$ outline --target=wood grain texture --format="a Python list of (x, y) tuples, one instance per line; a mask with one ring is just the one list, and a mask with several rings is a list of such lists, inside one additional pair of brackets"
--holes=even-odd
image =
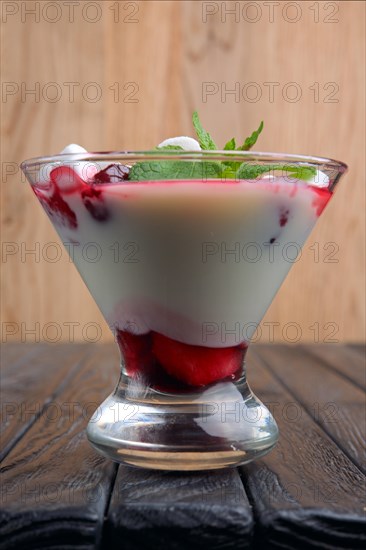
[(0, 346), (1, 375), (9, 368), (13, 369), (15, 364), (20, 360), (23, 362), (28, 359), (29, 359), (34, 355), (41, 353), (43, 349), (47, 348), (49, 346), (46, 344), (39, 344), (36, 346), (30, 343), (24, 343), (20, 345), (16, 343), (8, 343), (10, 344)]
[(37, 419), (41, 415), (45, 412), (47, 406), (51, 406), (54, 399), (61, 389), (69, 383), (80, 356), (80, 345), (68, 345), (61, 348), (52, 349), (51, 345), (45, 345), (39, 349), (33, 346), (33, 353), (26, 353), (22, 359), (15, 361), (14, 356), (7, 357), (8, 362), (10, 358), (11, 369), (2, 371), (7, 374), (1, 376), (1, 398), (2, 414), (0, 430), (1, 443), (0, 460), (4, 458), (11, 449)]
[[(289, 548), (336, 550), (362, 549), (365, 545), (365, 476), (343, 451), (350, 437), (343, 428), (327, 435), (324, 424), (309, 414), (305, 391), (322, 403), (332, 398), (342, 412), (352, 411), (341, 418), (341, 425), (347, 417), (354, 421), (352, 395), (357, 396), (357, 387), (322, 360), (322, 345), (307, 355), (308, 347), (255, 346), (248, 352), (248, 377), (253, 389), (274, 413), (280, 429), (280, 439), (276, 448), (264, 458), (238, 470), (220, 470), (209, 472), (160, 472), (135, 469), (123, 466), (117, 467), (96, 454), (87, 442), (84, 431), (88, 417), (114, 386), (118, 376), (118, 358), (115, 346), (57, 345), (52, 346), (19, 344), (16, 350), (13, 345), (5, 345), (3, 378), (6, 402), (13, 398), (22, 403), (31, 403), (36, 395), (49, 396), (41, 413), (16, 442), (3, 462), (1, 470), (0, 550), (28, 548), (104, 550), (141, 548), (150, 550), (162, 547), (175, 550), (188, 548), (217, 549), (249, 548), (255, 550)], [(336, 346), (340, 359), (349, 352), (348, 346)], [(45, 351), (52, 360), (46, 371)], [(312, 358), (305, 371), (304, 357)], [(288, 364), (295, 366), (290, 374), (286, 369)], [(319, 383), (316, 372), (322, 377), (323, 385)], [(359, 439), (354, 439), (354, 446), (361, 445)], [(313, 372), (313, 361), (319, 363)]]
[(120, 466), (114, 487), (103, 542), (106, 548), (117, 549), (121, 547), (121, 540), (124, 540), (124, 549), (129, 550), (137, 548), (144, 550), (152, 550), (162, 546), (174, 550), (209, 548), (213, 549), (223, 549), (250, 548), (253, 525), (252, 511), (237, 470), (219, 470), (205, 473), (199, 472), (182, 473), (176, 472), (152, 472)]
[(366, 473), (366, 458), (365, 454), (366, 440), (366, 419), (365, 414), (366, 396), (363, 390), (356, 387), (345, 378), (340, 378), (339, 374), (329, 369), (312, 355), (307, 353), (307, 347), (303, 346), (292, 349), (288, 346), (272, 346), (268, 345), (260, 348), (260, 358), (271, 372), (286, 388), (294, 398), (337, 444), (365, 475)]
[[(272, 410), (280, 429), (280, 439), (275, 449), (265, 457), (242, 468), (245, 487), (254, 509), (256, 530), (254, 534), (254, 547), (268, 549), (291, 548), (322, 549), (333, 550), (338, 549), (363, 548), (365, 544), (365, 498), (366, 478), (333, 441), (311, 417), (302, 406), (266, 368), (261, 356), (261, 349), (258, 345), (257, 353), (248, 353), (248, 378), (254, 391)], [(328, 396), (325, 383), (324, 400)], [(305, 382), (303, 372), (298, 378)], [(291, 376), (296, 376), (295, 370)]]
[[(118, 370), (115, 349), (100, 346), (91, 353), (90, 346), (79, 347), (79, 365), (72, 378), (59, 386), (60, 391), (52, 398), (52, 404), (36, 421), (4, 460), (1, 469), (2, 488), (0, 518), (0, 549), (25, 548), (95, 548), (99, 539), (115, 470), (114, 464), (104, 459), (94, 451), (86, 440), (85, 429), (87, 421), (94, 410), (112, 389), (116, 381)], [(62, 370), (64, 347), (58, 346), (58, 355), (51, 369), (56, 383)], [(44, 377), (43, 382), (49, 387), (50, 397), (54, 391), (52, 383)], [(31, 390), (29, 385), (23, 387), (25, 402)]]
[(306, 352), (313, 355), (318, 363), (320, 361), (326, 366), (335, 370), (344, 377), (350, 380), (359, 387), (366, 389), (366, 359), (364, 347), (360, 345), (350, 346), (346, 347), (332, 344), (325, 344), (321, 346), (313, 345), (306, 345)]
[[(286, 325), (290, 322), (301, 325), (300, 341), (359, 340), (364, 337), (364, 261), (365, 71), (365, 2), (316, 2), (319, 13), (314, 12), (314, 2), (298, 2), (301, 12), (299, 22), (288, 22), (299, 15), (281, 3), (276, 7), (271, 22), (269, 8), (261, 4), (261, 13), (243, 12), (244, 3), (213, 3), (218, 12), (204, 19), (205, 2), (181, 2), (152, 0), (148, 2), (99, 2), (101, 17), (93, 24), (83, 17), (82, 2), (75, 10), (74, 22), (69, 21), (67, 8), (62, 4), (60, 20), (52, 24), (41, 14), (39, 23), (30, 15), (22, 22), (21, 10), (3, 22), (2, 79), (13, 91), (2, 103), (2, 158), (3, 164), (2, 193), (2, 240), (7, 244), (3, 261), (2, 296), (2, 319), (12, 325), (3, 327), (7, 341), (21, 340), (25, 329), (40, 323), (38, 339), (49, 340), (45, 327), (50, 321), (59, 323), (61, 340), (71, 340), (66, 322), (76, 322), (75, 338), (83, 341), (85, 325), (90, 322), (98, 323), (100, 340), (112, 338), (105, 323), (64, 251), (56, 262), (47, 261), (48, 243), (60, 241), (18, 170), (13, 176), (7, 172), (25, 158), (57, 152), (68, 142), (79, 142), (90, 150), (150, 148), (168, 135), (192, 133), (190, 118), (193, 108), (198, 109), (206, 127), (215, 135), (220, 144), (235, 134), (239, 139), (264, 119), (266, 127), (259, 144), (259, 149), (326, 155), (346, 161), (350, 166), (350, 171), (310, 238), (264, 320), (277, 323), (274, 334), (277, 341), (287, 340)], [(202, 91), (206, 82), (213, 82), (220, 91), (205, 98)], [(46, 98), (55, 96), (55, 88), (46, 88), (53, 81), (61, 88), (60, 100), (53, 102)], [(40, 86), (39, 100), (30, 94), (22, 96), (22, 88), (31, 89)], [(84, 88), (91, 82), (97, 83), (101, 98), (93, 102), (93, 88)], [(261, 341), (271, 340), (268, 325), (262, 325)], [(234, 5), (242, 6), (239, 15), (224, 15)], [(235, 88), (239, 83), (240, 95), (220, 93)], [(70, 82), (76, 82), (73, 102), (69, 95)], [(111, 8), (119, 3), (119, 22), (113, 21), (116, 14)], [(273, 101), (269, 94), (269, 82), (275, 83)], [(300, 96), (298, 101), (292, 101), (294, 91)], [(36, 255), (25, 254), (36, 247)], [(119, 88), (119, 98), (115, 94), (113, 86)], [(34, 337), (26, 335), (26, 341), (34, 341)], [(332, 5), (340, 8), (334, 15)], [(91, 9), (88, 18), (96, 17)], [(55, 17), (51, 10), (46, 17)]]
[(348, 344), (348, 347), (354, 351), (359, 354), (361, 354), (364, 359), (366, 358), (366, 344), (364, 343), (359, 343), (355, 344)]

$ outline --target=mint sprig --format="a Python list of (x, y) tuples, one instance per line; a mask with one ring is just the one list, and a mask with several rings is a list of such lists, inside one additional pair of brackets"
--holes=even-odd
[(193, 125), (195, 129), (201, 149), (206, 150), (216, 150), (218, 149), (215, 143), (208, 132), (204, 130), (199, 119), (197, 111), (195, 111), (192, 117)]
[(299, 179), (306, 181), (314, 177), (316, 173), (316, 168), (309, 166), (302, 166), (287, 164), (276, 164), (258, 165), (247, 163), (242, 163), (236, 173), (236, 178), (241, 179), (254, 179), (265, 173), (278, 171), (281, 172), (288, 172), (290, 178)]
[[(233, 138), (224, 146), (224, 150), (249, 151), (256, 142), (259, 136), (263, 129), (263, 122), (262, 120), (257, 130), (254, 131), (250, 136), (246, 138), (243, 145), (239, 147), (236, 146), (235, 138)], [(225, 173), (230, 174), (230, 171), (236, 173), (239, 169), (242, 163), (237, 161), (224, 161), (225, 166), (226, 166), (230, 169), (225, 171), (227, 172)]]
[(233, 138), (227, 142), (224, 147), (224, 150), (235, 150), (236, 148), (236, 143), (235, 138)]
[(253, 131), (253, 132), (249, 137), (245, 139), (244, 144), (240, 147), (239, 147), (235, 150), (242, 151), (247, 151), (251, 149), (255, 144), (259, 136), (263, 129), (264, 125), (263, 121), (262, 120), (257, 130)]
[[(138, 162), (131, 167), (128, 178), (132, 181), (148, 181), (181, 179), (185, 180), (190, 179), (254, 179), (265, 173), (279, 171), (288, 172), (290, 177), (307, 181), (316, 174), (316, 168), (309, 166), (303, 166), (287, 164), (255, 164), (247, 162), (234, 161), (229, 158), (223, 162), (213, 161), (204, 158), (195, 160), (184, 161), (175, 159), (169, 160), (146, 161)], [(218, 149), (210, 134), (202, 126), (197, 112), (195, 111), (192, 117), (193, 125), (195, 129), (200, 146), (203, 151), (214, 151)], [(264, 127), (262, 120), (257, 130), (253, 131), (251, 135), (245, 139), (244, 144), (236, 148), (236, 141), (233, 136), (224, 146), (224, 151), (248, 151), (254, 146)], [(184, 149), (176, 144), (156, 148), (160, 151), (181, 151)]]
[(138, 181), (145, 181), (168, 180), (180, 179), (184, 180), (191, 179), (197, 179), (201, 180), (221, 178), (222, 170), (221, 162), (182, 161), (178, 160), (166, 160), (160, 161), (139, 162), (131, 167), (129, 175), (129, 180)]

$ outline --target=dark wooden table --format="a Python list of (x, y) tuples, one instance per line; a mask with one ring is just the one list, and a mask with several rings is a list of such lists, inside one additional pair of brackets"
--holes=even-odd
[(114, 464), (98, 455), (87, 442), (84, 429), (91, 413), (112, 390), (118, 378), (118, 360), (115, 345), (86, 345), (80, 344), (54, 345), (8, 344), (3, 347), (2, 388), (0, 549), (7, 549), (167, 549), (204, 549), (281, 548), (360, 549), (366, 547), (365, 520), (365, 458), (364, 449), (365, 423), (365, 347), (356, 345), (311, 345), (307, 346), (253, 345), (248, 356), (248, 378), (254, 390), (273, 412), (281, 430), (278, 446), (266, 457), (239, 469), (192, 473), (173, 473), (139, 470)]

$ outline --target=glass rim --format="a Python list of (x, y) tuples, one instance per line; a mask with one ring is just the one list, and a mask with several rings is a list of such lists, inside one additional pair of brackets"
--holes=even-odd
[(21, 170), (26, 171), (33, 167), (45, 164), (60, 162), (67, 159), (70, 163), (70, 160), (85, 162), (110, 161), (117, 161), (126, 160), (141, 161), (150, 159), (161, 160), (199, 160), (212, 159), (216, 160), (225, 159), (241, 162), (280, 162), (292, 164), (309, 165), (337, 171), (343, 174), (348, 170), (348, 165), (341, 161), (325, 157), (284, 153), (249, 151), (209, 150), (196, 151), (172, 150), (157, 150), (135, 151), (121, 151), (74, 153), (56, 154), (58, 155), (36, 157), (25, 160), (20, 164)]

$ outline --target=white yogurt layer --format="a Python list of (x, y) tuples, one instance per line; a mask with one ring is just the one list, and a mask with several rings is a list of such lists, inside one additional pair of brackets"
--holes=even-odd
[(193, 181), (175, 183), (163, 182), (101, 186), (104, 203), (110, 214), (109, 220), (101, 222), (92, 218), (77, 192), (63, 197), (77, 216), (78, 227), (74, 230), (56, 226), (64, 242), (76, 241), (81, 244), (73, 246), (73, 259), (84, 280), (111, 327), (139, 334), (153, 330), (183, 343), (213, 347), (229, 347), (250, 339), (290, 268), (317, 219), (317, 191), (309, 187), (287, 182), (282, 178), (234, 183), (217, 181), (205, 184)]
[[(205, 183), (192, 180), (181, 182), (173, 181), (129, 183), (97, 186), (102, 198), (90, 197), (89, 202), (101, 200), (109, 215), (104, 221), (93, 218), (79, 191), (65, 190), (64, 200), (76, 215), (77, 228), (68, 228), (63, 224), (55, 225), (63, 241), (72, 244), (72, 257), (86, 284), (111, 327), (139, 334), (155, 331), (184, 343), (212, 347), (229, 347), (250, 340), (316, 221), (322, 208), (325, 192), (314, 188), (328, 187), (329, 177), (319, 170), (305, 186), (295, 180), (265, 175), (261, 179), (236, 182), (213, 180)], [(75, 163), (72, 154), (87, 152), (77, 144), (70, 144), (61, 152), (65, 156), (61, 164), (72, 167), (85, 181), (86, 162)], [(158, 146), (177, 145), (188, 151), (201, 151), (199, 143), (191, 137), (182, 136), (165, 140)], [(99, 163), (92, 167), (92, 174), (110, 163)], [(54, 164), (46, 167), (47, 182)], [(62, 194), (63, 177), (56, 183)]]

